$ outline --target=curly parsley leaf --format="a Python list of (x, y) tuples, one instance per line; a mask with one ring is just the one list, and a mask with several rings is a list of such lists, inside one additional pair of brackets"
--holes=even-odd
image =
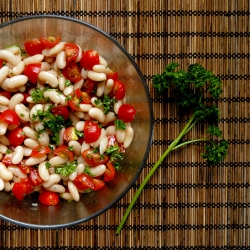
[(75, 161), (70, 161), (72, 162), (68, 162), (65, 164), (55, 166), (55, 173), (59, 174), (63, 176), (68, 176), (72, 173), (76, 171), (77, 167), (77, 162)]

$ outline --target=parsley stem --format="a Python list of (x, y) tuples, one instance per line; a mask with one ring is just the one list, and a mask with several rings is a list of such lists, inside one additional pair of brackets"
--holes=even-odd
[(120, 232), (130, 212), (139, 196), (145, 186), (149, 180), (156, 170), (160, 165), (169, 153), (173, 150), (174, 150), (177, 145), (183, 136), (185, 135), (192, 123), (195, 118), (195, 115), (193, 115), (183, 129), (178, 136), (171, 144), (168, 148), (158, 160), (148, 174), (141, 184), (139, 188), (136, 192), (129, 205), (125, 212), (121, 221), (117, 228), (116, 233), (117, 235)]

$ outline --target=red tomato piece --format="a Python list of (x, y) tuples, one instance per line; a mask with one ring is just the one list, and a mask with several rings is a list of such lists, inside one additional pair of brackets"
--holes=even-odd
[(43, 183), (44, 182), (42, 178), (40, 176), (37, 168), (31, 167), (30, 168), (30, 174), (29, 176), (34, 186), (37, 186)]
[(109, 158), (107, 154), (100, 155), (100, 154), (97, 150), (93, 149), (89, 148), (91, 149), (87, 149), (82, 152), (82, 156), (86, 162), (90, 165), (94, 167), (99, 165), (102, 164), (106, 164), (104, 163), (108, 162)]
[(85, 121), (84, 129), (83, 133), (84, 131), (84, 135), (85, 141), (86, 143), (90, 143), (94, 142), (99, 139), (99, 138), (101, 134), (101, 129), (96, 122), (87, 120), (88, 121)]
[(25, 195), (29, 194), (32, 191), (33, 187), (32, 182), (31, 183), (30, 179), (24, 179), (20, 182), (18, 182), (14, 183), (12, 190), (13, 195), (20, 201), (22, 201), (24, 199)]
[(103, 180), (95, 178), (93, 178), (94, 186), (93, 190), (98, 190), (105, 186), (105, 182)]
[(60, 199), (58, 194), (54, 192), (49, 191), (45, 191), (41, 193), (38, 198), (39, 202), (43, 204), (43, 205), (52, 206), (57, 205), (59, 203)]
[(91, 97), (85, 92), (81, 92), (81, 90), (80, 89), (76, 89), (70, 94), (71, 98), (68, 100), (68, 104), (70, 108), (74, 111), (81, 111), (80, 106), (80, 104), (87, 104), (91, 103)]
[(122, 104), (119, 109), (118, 112), (118, 117), (119, 119), (124, 121), (125, 122), (132, 122), (134, 119), (136, 112), (136, 110), (133, 105), (129, 104)]
[(3, 61), (4, 60), (0, 59), (0, 68), (4, 67), (3, 66)]
[(9, 124), (10, 125), (17, 125), (17, 127), (20, 123), (19, 118), (16, 113), (15, 111), (11, 110), (7, 110), (3, 111), (0, 115), (0, 121), (3, 121)]
[(83, 174), (80, 174), (75, 178), (73, 182), (74, 184), (79, 190), (83, 191), (87, 189), (94, 189), (94, 183), (93, 178), (85, 173), (81, 173)]
[(25, 97), (24, 98), (22, 102), (22, 104), (28, 104), (27, 99), (27, 97), (31, 96), (27, 93), (23, 93), (21, 94)]
[(83, 84), (82, 88), (81, 89), (82, 91), (87, 93), (89, 94), (94, 91), (97, 85), (97, 82), (94, 81), (88, 78)]
[(5, 154), (1, 162), (7, 166), (13, 165), (12, 162), (13, 152), (10, 153), (6, 154)]
[(113, 90), (114, 91), (112, 91), (114, 95), (117, 100), (122, 100), (125, 96), (126, 91), (124, 83), (118, 80), (117, 79), (114, 83)]
[(125, 151), (125, 147), (124, 149), (123, 143), (118, 143), (117, 139), (115, 135), (109, 135), (108, 138), (108, 148), (113, 146), (117, 146), (121, 149), (119, 151), (124, 153)]
[(11, 92), (7, 91), (2, 90), (4, 91), (0, 91), (0, 96), (4, 96), (9, 99), (11, 99), (12, 95), (11, 94)]
[(114, 178), (115, 174), (115, 169), (113, 165), (109, 160), (108, 163), (106, 165), (106, 169), (103, 175), (103, 179), (105, 183), (106, 182), (110, 181)]
[(18, 127), (13, 130), (9, 131), (8, 135), (8, 139), (9, 139), (11, 145), (14, 147), (21, 145), (24, 141), (26, 137), (24, 132), (22, 128), (20, 127)]
[(30, 166), (29, 166), (25, 164), (25, 160), (22, 160), (18, 165), (18, 166), (22, 172), (26, 174), (30, 173)]
[(69, 127), (67, 128), (66, 128), (63, 135), (63, 139), (67, 142), (72, 141), (72, 140), (77, 141), (78, 139), (78, 134), (77, 136), (75, 127)]
[(75, 160), (74, 159), (74, 155), (73, 152), (72, 152), (67, 148), (69, 147), (65, 145), (61, 145), (57, 147), (54, 152), (54, 155), (60, 156), (60, 157), (64, 158), (68, 159), (67, 158), (71, 161)]
[(80, 61), (80, 65), (84, 68), (90, 70), (92, 70), (93, 66), (100, 63), (99, 54), (94, 50), (88, 50), (85, 52), (83, 52), (82, 57)]
[(53, 47), (59, 43), (61, 39), (60, 36), (55, 37), (53, 36), (47, 36), (49, 37), (44, 37), (40, 38), (40, 42), (42, 43), (44, 47), (48, 48), (52, 48)]
[(45, 49), (45, 47), (43, 43), (38, 39), (34, 39), (27, 41), (24, 43), (25, 51), (31, 56), (38, 54), (41, 54), (43, 49)]
[(41, 63), (31, 63), (33, 64), (28, 64), (25, 68), (23, 72), (24, 75), (26, 75), (31, 83), (35, 84), (37, 83), (38, 75), (40, 71), (41, 67)]
[(68, 108), (65, 106), (56, 106), (51, 109), (51, 113), (58, 116), (60, 115), (64, 117), (63, 118), (66, 120), (69, 118), (70, 114)]
[(45, 155), (51, 153), (51, 149), (48, 146), (40, 145), (36, 147), (32, 150), (31, 155), (31, 157), (40, 157)]
[(79, 48), (76, 44), (72, 43), (65, 43), (65, 48), (66, 58), (67, 62), (74, 61), (77, 57), (79, 53)]
[(75, 61), (71, 61), (66, 64), (65, 68), (62, 69), (62, 73), (66, 79), (70, 80), (72, 82), (76, 82), (82, 79), (81, 73), (80, 69)]
[(118, 72), (113, 72), (108, 75), (107, 76), (107, 81), (109, 79), (113, 79), (114, 81), (118, 80)]

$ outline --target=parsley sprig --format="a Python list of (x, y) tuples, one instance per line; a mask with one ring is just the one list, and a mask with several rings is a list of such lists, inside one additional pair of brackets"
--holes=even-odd
[(77, 167), (77, 162), (75, 161), (70, 161), (72, 162), (68, 162), (64, 164), (55, 166), (54, 170), (56, 171), (54, 172), (63, 176), (68, 176), (75, 171), (76, 171)]
[[(146, 177), (135, 194), (122, 219), (116, 231), (116, 235), (119, 233), (139, 195), (153, 174), (170, 152), (186, 145), (199, 142), (204, 144), (205, 153), (201, 153), (201, 157), (205, 159), (208, 165), (213, 166), (217, 165), (226, 157), (228, 148), (228, 142), (221, 138), (223, 132), (218, 128), (219, 116), (219, 108), (213, 103), (218, 99), (222, 92), (222, 82), (211, 72), (202, 67), (200, 64), (193, 64), (189, 66), (187, 71), (175, 69), (180, 65), (177, 63), (172, 63), (167, 66), (162, 74), (155, 75), (153, 79), (153, 85), (159, 94), (164, 93), (167, 89), (172, 88), (177, 99), (177, 103), (183, 111), (190, 111), (191, 113), (189, 120), (175, 140), (171, 144), (155, 164)], [(204, 138), (193, 139), (186, 141), (182, 141), (184, 136), (187, 135), (190, 130), (193, 129), (198, 122), (204, 122), (210, 124), (207, 129), (207, 136)], [(212, 104), (209, 106), (204, 98), (210, 95), (213, 100)], [(218, 137), (217, 141), (212, 139)]]
[(124, 159), (124, 152), (122, 152), (120, 147), (118, 146), (113, 146), (109, 147), (106, 151), (106, 152), (109, 156), (110, 157), (110, 161), (113, 163), (115, 168), (118, 169), (120, 166), (121, 161)]

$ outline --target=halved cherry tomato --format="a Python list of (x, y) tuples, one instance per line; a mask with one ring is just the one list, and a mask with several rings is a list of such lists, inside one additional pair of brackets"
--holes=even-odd
[(109, 159), (108, 155), (104, 153), (105, 154), (100, 155), (100, 153), (96, 150), (92, 148), (93, 149), (89, 148), (91, 149), (87, 149), (82, 152), (82, 156), (87, 163), (92, 166), (97, 166), (101, 164), (105, 164)]
[(37, 186), (43, 183), (44, 181), (40, 176), (37, 168), (31, 167), (30, 168), (30, 174), (29, 176), (34, 186)]
[(52, 114), (56, 115), (60, 116), (58, 115), (64, 116), (62, 117), (66, 120), (69, 118), (70, 114), (68, 108), (65, 106), (56, 106), (52, 108), (51, 111)]
[(22, 160), (18, 165), (18, 166), (22, 172), (26, 174), (30, 173), (30, 166), (29, 166), (25, 164), (25, 160)]
[(80, 106), (80, 104), (87, 104), (91, 103), (91, 98), (86, 92), (82, 92), (80, 89), (76, 89), (70, 94), (71, 98), (68, 100), (68, 104), (72, 110), (77, 111), (81, 111)]
[(122, 104), (119, 109), (118, 112), (118, 117), (119, 119), (124, 121), (125, 122), (132, 122), (134, 119), (136, 112), (136, 110), (133, 105), (129, 104)]
[(125, 96), (126, 91), (124, 83), (118, 80), (114, 81), (113, 91), (112, 89), (112, 91), (114, 95), (117, 100), (122, 100)]
[(57, 205), (59, 203), (60, 199), (58, 194), (54, 192), (49, 191), (45, 191), (41, 193), (38, 198), (39, 202), (43, 204), (43, 205), (52, 206)]
[(13, 152), (7, 154), (5, 154), (2, 160), (0, 161), (7, 166), (13, 165), (12, 160), (13, 156)]
[(45, 155), (51, 153), (51, 149), (47, 146), (43, 145), (39, 145), (33, 149), (31, 153), (31, 157), (40, 157)]
[(81, 89), (82, 91), (88, 93), (88, 94), (94, 91), (97, 85), (97, 82), (92, 80), (88, 78), (86, 81), (85, 80)]
[(118, 78), (118, 72), (113, 72), (108, 75), (107, 76), (107, 81), (109, 79), (113, 79), (115, 82)]
[(49, 37), (44, 37), (40, 38), (41, 43), (47, 48), (51, 48), (58, 44), (59, 43), (61, 39), (60, 36), (55, 37), (51, 36), (47, 36)]
[(29, 194), (32, 190), (33, 189), (33, 185), (30, 179), (28, 178), (26, 179), (22, 179), (21, 182), (18, 182), (14, 183), (13, 187), (12, 188), (12, 192), (15, 197), (20, 201), (22, 201), (24, 199), (25, 195)]
[(4, 67), (3, 66), (3, 61), (4, 60), (0, 59), (0, 68)]
[(9, 124), (10, 125), (17, 125), (17, 127), (20, 123), (19, 118), (16, 113), (15, 111), (11, 110), (7, 110), (3, 111), (0, 115), (0, 121), (3, 121)]
[(105, 182), (103, 180), (95, 178), (93, 178), (94, 186), (93, 190), (98, 190), (105, 186)]
[(12, 95), (11, 96), (11, 92), (2, 90), (0, 92), (0, 96), (4, 96), (9, 99), (11, 99)]
[(71, 140), (76, 141), (78, 140), (78, 135), (77, 135), (75, 127), (69, 127), (67, 128), (66, 128), (63, 135), (63, 138), (66, 142), (73, 141)]
[(73, 152), (72, 152), (67, 148), (69, 147), (65, 145), (61, 145), (59, 146), (55, 149), (54, 154), (55, 155), (59, 156), (63, 158), (67, 158), (71, 161), (75, 160), (74, 159), (74, 155)]
[(72, 43), (65, 43), (64, 48), (65, 48), (66, 58), (67, 62), (74, 61), (77, 57), (79, 53), (79, 48), (76, 44)]
[(18, 127), (13, 130), (9, 131), (8, 135), (8, 139), (9, 139), (11, 145), (14, 147), (21, 145), (24, 141), (26, 137), (24, 132), (22, 128), (20, 127)]
[(83, 174), (80, 174), (75, 178), (73, 182), (76, 187), (80, 190), (83, 191), (87, 189), (94, 189), (95, 184), (94, 183), (93, 178), (85, 173), (81, 173)]
[(113, 165), (109, 160), (106, 165), (106, 169), (103, 175), (103, 179), (105, 183), (106, 182), (110, 181), (114, 178), (115, 174), (115, 169)]
[(85, 142), (87, 143), (91, 143), (94, 142), (99, 139), (99, 138), (101, 134), (101, 129), (96, 122), (88, 120), (86, 121), (85, 122), (84, 129), (83, 133), (84, 133)]
[(24, 75), (26, 75), (31, 83), (35, 84), (37, 83), (38, 75), (40, 71), (41, 67), (41, 63), (31, 63), (33, 64), (28, 64), (25, 68), (23, 72)]
[(31, 56), (38, 54), (41, 54), (43, 49), (45, 49), (46, 46), (38, 39), (33, 39), (28, 41), (27, 41), (24, 43), (25, 51)]
[(66, 79), (70, 80), (72, 82), (76, 82), (82, 79), (81, 73), (80, 69), (76, 63), (77, 62), (71, 61), (66, 64), (65, 68), (62, 69), (62, 73)]
[(88, 50), (85, 52), (83, 52), (82, 57), (80, 61), (80, 65), (84, 68), (90, 70), (92, 70), (93, 66), (100, 63), (99, 54), (94, 50)]

